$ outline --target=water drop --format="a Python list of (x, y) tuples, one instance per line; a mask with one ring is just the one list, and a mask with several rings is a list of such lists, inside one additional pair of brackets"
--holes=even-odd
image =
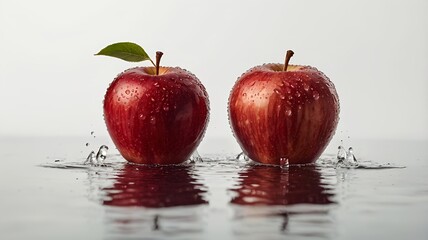
[(128, 95), (130, 94), (130, 90), (128, 89), (124, 92)]
[(97, 164), (102, 164), (106, 158), (107, 154), (108, 148), (106, 145), (101, 145), (96, 155), (96, 158)]
[(165, 111), (168, 111), (169, 109), (169, 105), (168, 107), (167, 105), (163, 107), (164, 112)]
[(240, 160), (249, 161), (249, 157), (243, 152), (239, 153), (236, 157), (236, 160)]
[(351, 147), (350, 146), (347, 152), (347, 156), (346, 160), (348, 164), (355, 166), (359, 164), (358, 163), (353, 151), (353, 148)]
[(150, 121), (151, 124), (155, 124), (156, 122), (156, 118), (153, 116), (151, 116)]
[(151, 98), (151, 101), (154, 102), (156, 100), (153, 98)]
[(338, 148), (337, 159), (338, 163), (344, 162), (347, 158), (347, 153), (345, 149), (341, 144)]
[(96, 159), (94, 151), (91, 151), (87, 158), (86, 159), (83, 164), (87, 165), (88, 164), (94, 164), (96, 163)]
[(317, 100), (318, 100), (320, 96), (318, 92), (316, 91), (314, 91), (313, 94), (314, 99)]
[(303, 87), (305, 91), (309, 91), (309, 86), (306, 82), (305, 84), (304, 82)]
[(292, 111), (289, 109), (288, 108), (285, 112), (287, 116), (291, 116), (292, 115)]

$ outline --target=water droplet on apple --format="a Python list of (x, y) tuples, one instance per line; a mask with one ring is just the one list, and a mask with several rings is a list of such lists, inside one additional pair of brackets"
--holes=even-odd
[(119, 103), (121, 101), (121, 97), (118, 97), (117, 101), (118, 100)]
[(288, 108), (285, 112), (287, 116), (291, 116), (292, 115), (292, 111), (289, 109)]
[(275, 93), (279, 95), (280, 98), (284, 100), (285, 98), (285, 97), (281, 92), (279, 89), (275, 88), (274, 91)]
[(316, 91), (314, 91), (313, 94), (314, 99), (317, 100), (318, 100), (320, 96), (318, 92)]
[(154, 85), (155, 87), (159, 87), (159, 83), (157, 82), (155, 82)]
[(151, 116), (150, 121), (151, 124), (155, 124), (156, 122), (156, 118), (153, 116)]
[(167, 105), (166, 104), (163, 108), (164, 111), (168, 111), (169, 110), (169, 106)]
[(247, 95), (247, 93), (243, 93), (242, 96), (246, 97)]
[(296, 97), (300, 97), (301, 96), (300, 92), (296, 92)]
[(128, 89), (124, 92), (128, 95), (130, 94), (130, 90)]
[(151, 101), (154, 102), (156, 100), (153, 98), (151, 98)]
[(256, 81), (253, 81), (252, 84), (251, 82), (249, 86), (251, 86), (255, 85)]
[(309, 91), (309, 85), (307, 83), (303, 83), (303, 87), (305, 91)]
[(288, 158), (284, 157), (281, 157), (280, 160), (280, 165), (281, 169), (288, 169), (289, 167), (289, 162)]

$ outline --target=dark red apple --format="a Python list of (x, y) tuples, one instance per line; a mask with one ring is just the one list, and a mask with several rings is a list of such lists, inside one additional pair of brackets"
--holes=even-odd
[[(162, 54), (158, 52), (156, 64), (152, 67), (138, 67), (127, 70), (117, 76), (106, 91), (104, 102), (104, 116), (108, 131), (115, 145), (124, 158), (130, 162), (142, 164), (178, 164), (186, 161), (195, 150), (201, 141), (207, 125), (209, 116), (209, 102), (207, 93), (204, 87), (195, 75), (178, 67), (160, 67), (159, 64)], [(119, 56), (128, 56), (123, 54)]]
[(285, 64), (267, 64), (255, 67), (243, 74), (236, 82), (231, 92), (228, 105), (230, 124), (235, 137), (245, 154), (251, 159), (260, 163), (280, 165), (287, 164), (302, 164), (311, 163), (317, 160), (324, 150), (333, 136), (338, 123), (339, 115), (339, 100), (333, 83), (322, 72), (311, 66), (287, 65), (294, 52), (288, 50)]

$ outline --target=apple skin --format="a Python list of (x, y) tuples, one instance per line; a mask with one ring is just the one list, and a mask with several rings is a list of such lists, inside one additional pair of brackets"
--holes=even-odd
[(104, 100), (104, 117), (108, 131), (114, 143), (121, 154), (127, 161), (139, 164), (178, 164), (187, 160), (202, 140), (209, 118), (209, 104), (208, 95), (204, 87), (196, 76), (185, 70), (179, 68), (159, 67), (159, 75), (155, 75), (155, 67), (138, 67), (127, 70), (116, 77), (107, 90)]
[(285, 159), (291, 164), (305, 164), (315, 162), (325, 149), (335, 132), (338, 123), (340, 110), (338, 96), (333, 84), (323, 73), (312, 67), (292, 65), (288, 66), (287, 71), (282, 71), (284, 64), (265, 64), (251, 69), (238, 78), (230, 94), (228, 106), (230, 124), (235, 137), (245, 154), (252, 160), (265, 164), (282, 165)]

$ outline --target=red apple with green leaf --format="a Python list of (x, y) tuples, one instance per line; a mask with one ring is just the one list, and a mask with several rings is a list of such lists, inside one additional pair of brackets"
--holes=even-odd
[(251, 159), (261, 163), (278, 165), (311, 163), (317, 160), (327, 146), (335, 132), (339, 118), (339, 101), (337, 93), (333, 84), (328, 77), (314, 67), (288, 64), (294, 52), (288, 50), (284, 64), (266, 64), (252, 68), (242, 75), (235, 84), (230, 94), (228, 106), (230, 123), (233, 133), (244, 153)]
[(123, 157), (130, 162), (141, 164), (178, 164), (187, 160), (196, 149), (203, 137), (209, 118), (209, 104), (208, 95), (204, 87), (195, 75), (186, 70), (176, 67), (166, 67), (160, 66), (161, 52), (156, 52), (156, 64), (152, 61), (143, 48), (136, 44), (127, 42), (111, 44), (95, 55), (103, 55), (115, 57), (132, 62), (137, 62), (149, 60), (154, 66), (131, 68), (119, 74), (107, 89), (104, 100), (104, 117), (108, 131), (115, 145)]

